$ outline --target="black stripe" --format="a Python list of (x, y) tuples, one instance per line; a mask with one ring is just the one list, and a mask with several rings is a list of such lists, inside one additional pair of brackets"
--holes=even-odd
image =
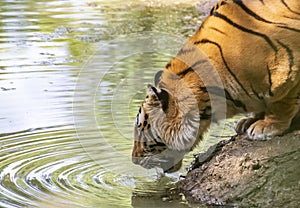
[(224, 35), (228, 35), (226, 33), (214, 27), (210, 27), (208, 28), (216, 31)]
[(284, 18), (286, 18), (294, 20), (300, 20), (300, 18), (290, 17), (292, 16), (283, 15)]
[(300, 33), (300, 29), (292, 28), (285, 26), (278, 26), (278, 27), (289, 30)]
[(221, 1), (219, 2), (211, 9), (209, 14), (211, 15), (209, 16), (213, 15), (214, 12), (219, 9), (219, 7), (227, 4), (226, 0), (225, 1)]
[(292, 71), (292, 69), (294, 65), (294, 57), (293, 52), (289, 47), (278, 40), (277, 41), (286, 51), (288, 55), (289, 59), (289, 64), (290, 62), (289, 66), (289, 70), (288, 77), (289, 77)]
[(235, 106), (241, 108), (246, 112), (247, 112), (247, 109), (244, 103), (239, 100), (233, 99), (227, 90), (225, 88), (225, 91), (226, 99), (232, 101)]
[(224, 97), (225, 95), (226, 100), (228, 100), (232, 102), (236, 107), (241, 108), (246, 112), (247, 112), (247, 109), (245, 105), (242, 101), (232, 98), (232, 97), (229, 92), (225, 89), (221, 88), (217, 86), (209, 86), (205, 87), (201, 87), (200, 89), (205, 92), (209, 92), (207, 93), (212, 94), (217, 96)]
[(188, 67), (188, 68), (178, 74), (177, 75), (181, 77), (185, 76), (187, 73), (195, 71), (194, 70), (192, 67)]
[(210, 13), (210, 16), (212, 16), (215, 10), (215, 7), (213, 7), (210, 11), (209, 15)]
[(267, 65), (268, 78), (270, 87), (269, 88), (269, 95), (272, 96), (274, 95), (272, 91), (272, 84), (273, 86), (272, 82), (271, 73), (269, 66)]
[(243, 10), (251, 16), (258, 20), (263, 22), (266, 23), (270, 24), (274, 24), (278, 25), (278, 27), (290, 30), (297, 32), (300, 32), (300, 30), (299, 29), (291, 28), (285, 25), (287, 24), (283, 23), (272, 22), (268, 20), (267, 20), (260, 16), (255, 13), (246, 6), (242, 1), (243, 0), (233, 0), (233, 2), (240, 6)]
[[(300, 15), (300, 13), (293, 11), (285, 1), (286, 0), (281, 0), (281, 1), (287, 9), (291, 12), (295, 14)], [(295, 0), (298, 1), (300, 0)]]
[(226, 68), (231, 75), (243, 90), (246, 94), (250, 97), (249, 93), (247, 91), (238, 79), (235, 74), (230, 68), (227, 63), (224, 57), (224, 55), (221, 47), (218, 43), (211, 41), (207, 39), (203, 39), (203, 40), (195, 42), (194, 44), (205, 44), (207, 43), (212, 44), (216, 46), (217, 46), (220, 52), (221, 57)]
[(264, 6), (264, 0), (260, 0), (260, 1)]
[(226, 1), (222, 1), (220, 5), (222, 6), (227, 4), (227, 2)]
[(164, 67), (167, 69), (170, 67), (171, 67), (171, 62), (170, 62)]
[(271, 24), (276, 24), (276, 23), (269, 21), (263, 18), (255, 13), (251, 10), (244, 4), (242, 0), (233, 0), (234, 3), (238, 5), (247, 13), (251, 16), (260, 21)]
[(214, 12), (213, 15), (214, 16), (218, 18), (222, 19), (227, 22), (227, 23), (240, 30), (244, 32), (252, 34), (263, 38), (272, 48), (276, 53), (277, 51), (277, 47), (276, 47), (268, 36), (264, 34), (262, 34), (258, 32), (251, 30), (240, 25), (239, 25), (231, 20), (227, 17), (217, 12)]
[(192, 72), (194, 71), (196, 66), (201, 64), (207, 62), (206, 60), (200, 60), (196, 62), (190, 67), (189, 67), (183, 71), (178, 74), (177, 75), (181, 77), (185, 76), (187, 73)]
[(264, 98), (260, 96), (254, 89), (252, 83), (251, 85), (251, 89), (255, 96), (260, 100), (261, 100), (263, 99)]

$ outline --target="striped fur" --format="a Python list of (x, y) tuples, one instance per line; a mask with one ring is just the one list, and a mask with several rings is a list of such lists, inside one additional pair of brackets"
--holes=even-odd
[[(164, 147), (159, 153), (165, 150), (172, 150), (180, 152), (188, 152), (201, 140), (202, 136), (212, 121), (216, 121), (223, 118), (216, 116), (223, 106), (214, 108), (212, 101), (212, 96), (219, 97), (226, 100), (226, 117), (231, 117), (239, 113), (253, 113), (253, 117), (247, 118), (240, 121), (236, 128), (238, 133), (244, 133), (252, 139), (265, 139), (282, 134), (290, 127), (292, 120), (299, 112), (300, 98), (300, 0), (222, 0), (211, 10), (209, 15), (196, 32), (187, 42), (178, 53), (166, 66), (164, 70), (160, 75), (156, 87), (149, 86), (148, 97), (142, 106), (135, 125), (135, 143), (132, 154), (134, 162), (138, 164), (145, 158), (150, 161), (155, 154), (145, 154), (148, 143), (155, 141)], [(222, 84), (218, 85), (207, 80), (214, 80), (213, 72), (218, 75)], [(173, 165), (177, 169), (182, 160), (178, 159)], [(206, 58), (199, 58), (199, 52), (204, 54)], [(146, 119), (147, 126), (140, 127)], [(160, 166), (158, 162), (155, 166)]]

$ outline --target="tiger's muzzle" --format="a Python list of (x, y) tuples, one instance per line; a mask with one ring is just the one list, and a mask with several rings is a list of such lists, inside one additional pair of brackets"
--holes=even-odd
[[(182, 160), (186, 152), (169, 149), (164, 143), (159, 142), (155, 140), (148, 140), (144, 138), (143, 134), (138, 134), (135, 131), (135, 138), (134, 145), (132, 153), (132, 162), (137, 165), (139, 165), (147, 169), (149, 169), (157, 167), (162, 168), (165, 173), (169, 173), (178, 171), (182, 165)], [(137, 131), (137, 129), (134, 130)]]

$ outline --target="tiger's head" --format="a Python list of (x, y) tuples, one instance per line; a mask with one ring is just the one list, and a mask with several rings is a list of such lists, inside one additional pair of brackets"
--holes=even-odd
[(183, 156), (193, 148), (197, 144), (200, 139), (198, 133), (200, 120), (198, 106), (195, 102), (194, 95), (187, 96), (186, 92), (180, 91), (175, 96), (172, 94), (172, 90), (164, 89), (161, 84), (157, 87), (148, 84), (147, 94), (146, 98), (140, 108), (135, 120), (134, 131), (134, 145), (132, 153), (132, 162), (148, 169), (156, 167), (161, 167), (166, 173), (175, 172), (181, 168)]

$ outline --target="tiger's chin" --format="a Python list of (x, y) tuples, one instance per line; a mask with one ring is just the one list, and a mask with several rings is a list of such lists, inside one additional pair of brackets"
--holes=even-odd
[(182, 162), (183, 158), (186, 153), (187, 152), (178, 151), (167, 149), (166, 150), (158, 154), (146, 156), (147, 157), (133, 157), (132, 160), (134, 164), (139, 165), (146, 169), (159, 168), (161, 168), (164, 172), (165, 173), (172, 173), (178, 171), (182, 166)]

